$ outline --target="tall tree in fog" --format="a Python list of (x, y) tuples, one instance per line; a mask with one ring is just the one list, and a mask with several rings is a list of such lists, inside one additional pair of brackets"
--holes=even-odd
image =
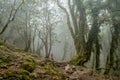
[(25, 20), (26, 21), (22, 22), (19, 21), (20, 24), (21, 23), (22, 26), (18, 26), (18, 24), (16, 26), (17, 33), (20, 35), (25, 44), (25, 46), (24, 51), (28, 52), (30, 49), (31, 45), (32, 41), (31, 43), (32, 37), (32, 25), (31, 25), (29, 20), (27, 19), (31, 16), (27, 13), (26, 12), (24, 18), (25, 16)]
[(100, 64), (99, 65), (100, 61), (100, 45), (101, 47), (99, 40), (99, 35), (101, 23), (102, 25), (104, 22), (104, 20), (100, 18), (99, 14), (101, 14), (100, 10), (102, 10), (101, 6), (102, 2), (98, 0), (98, 1), (91, 0), (85, 3), (87, 3), (86, 7), (87, 5), (87, 8), (88, 12), (90, 17), (91, 15), (91, 21), (92, 19), (91, 26), (91, 27), (89, 31), (87, 43), (86, 41), (86, 48), (87, 52), (86, 52), (88, 56), (87, 57), (90, 61), (91, 52), (93, 52), (93, 57), (94, 55), (93, 60), (94, 64), (92, 65), (95, 67), (93, 67), (95, 70), (99, 68)]
[[(43, 0), (41, 4), (42, 5), (39, 16), (40, 22), (40, 24), (39, 35), (38, 35), (44, 45), (45, 54), (45, 58), (49, 58), (51, 54), (51, 51), (52, 47), (55, 37), (55, 35), (53, 31), (56, 25), (59, 21), (60, 20), (56, 20), (56, 14), (55, 16), (56, 13), (54, 11), (53, 6), (52, 9), (50, 5), (52, 1), (50, 0)], [(53, 4), (54, 6), (54, 3)]]
[(120, 2), (119, 0), (112, 1), (114, 0), (106, 0), (107, 8), (108, 6), (108, 11), (109, 11), (112, 23), (111, 31), (112, 35), (112, 39), (111, 44), (110, 52), (107, 58), (106, 69), (106, 73), (105, 71), (106, 74), (109, 73), (110, 69), (115, 69), (120, 70), (118, 69), (119, 63), (119, 61), (116, 51), (119, 45), (120, 39), (120, 4), (119, 6)]
[(16, 21), (15, 27), (16, 27), (17, 32), (21, 37), (24, 42), (25, 46), (24, 51), (26, 51), (26, 52), (30, 50), (33, 52), (35, 51), (33, 50), (35, 46), (34, 45), (34, 40), (36, 36), (36, 31), (37, 27), (35, 22), (32, 20), (35, 16), (35, 11), (36, 7), (34, 2), (32, 1), (26, 0), (22, 7), (21, 8), (21, 9), (18, 14), (15, 21)]
[[(65, 12), (67, 17), (67, 21), (68, 27), (71, 33), (72, 37), (74, 41), (74, 43), (76, 50), (76, 52), (79, 56), (79, 54), (82, 55), (83, 54), (84, 56), (83, 50), (84, 52), (85, 42), (85, 33), (86, 35), (85, 30), (87, 29), (86, 16), (85, 9), (82, 1), (80, 0), (79, 1), (75, 0), (68, 0), (68, 4), (70, 13), (70, 16), (69, 13), (66, 8), (63, 7), (58, 0), (57, 0), (58, 6)], [(82, 63), (81, 61), (80, 64), (83, 64), (83, 58), (82, 60), (83, 57), (81, 57), (81, 59)], [(71, 22), (70, 18), (71, 20), (72, 18), (72, 24)]]
[[(91, 53), (93, 48), (93, 44), (96, 44), (94, 45), (99, 46), (98, 36), (100, 24), (98, 24), (98, 19), (99, 9), (96, 8), (90, 9), (91, 13), (92, 18), (93, 16), (92, 26), (88, 34), (88, 29), (86, 17), (87, 17), (86, 13), (86, 9), (87, 10), (85, 6), (84, 1), (80, 0), (68, 0), (69, 13), (67, 10), (67, 9), (62, 6), (58, 0), (57, 0), (58, 6), (62, 9), (63, 9), (67, 16), (67, 23), (70, 31), (73, 38), (75, 47), (76, 47), (77, 57), (75, 60), (78, 60), (75, 62), (77, 62), (76, 64), (82, 65), (90, 59)], [(98, 48), (96, 52), (97, 53), (99, 54), (100, 50), (99, 52), (100, 49), (97, 47), (95, 48)], [(99, 59), (98, 57), (100, 56), (98, 55), (99, 56), (95, 59)], [(96, 15), (93, 14), (95, 13)], [(69, 14), (70, 12), (70, 16)], [(71, 18), (72, 20), (70, 20)], [(72, 21), (72, 23), (70, 22)]]
[[(67, 17), (67, 21), (68, 27), (71, 33), (71, 35), (74, 41), (75, 49), (76, 47), (77, 57), (75, 59), (74, 63), (81, 65), (82, 65), (89, 60), (90, 60), (91, 54), (93, 51), (94, 61), (94, 67), (95, 69), (99, 69), (99, 65), (100, 59), (99, 61), (100, 55), (100, 49), (101, 47), (99, 39), (100, 27), (107, 22), (111, 23), (112, 20), (112, 26), (111, 30), (112, 36), (111, 46), (109, 55), (107, 59), (107, 64), (106, 62), (107, 68), (105, 69), (109, 70), (106, 72), (110, 71), (110, 70), (114, 65), (118, 66), (117, 60), (115, 64), (114, 63), (115, 59), (116, 61), (118, 57), (116, 54), (113, 53), (116, 53), (116, 49), (117, 49), (120, 36), (120, 35), (119, 12), (118, 8), (119, 8), (119, 1), (116, 1), (118, 0), (112, 2), (112, 0), (110, 1), (106, 0), (106, 1), (99, 0), (93, 1), (95, 0), (68, 0), (68, 6), (69, 11), (64, 7), (60, 4), (59, 0), (57, 0), (57, 3), (60, 8), (65, 12)], [(89, 16), (91, 17), (91, 21), (87, 21), (87, 19), (85, 19)], [(87, 27), (87, 23), (90, 23), (89, 27)], [(107, 17), (109, 14), (110, 12), (110, 17), (111, 18)], [(107, 16), (103, 16), (106, 14), (107, 14)]]

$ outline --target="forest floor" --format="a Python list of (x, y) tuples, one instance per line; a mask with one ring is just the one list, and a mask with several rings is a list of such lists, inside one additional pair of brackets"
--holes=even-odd
[(72, 65), (66, 62), (57, 62), (50, 60), (43, 59), (43, 58), (33, 54), (16, 51), (13, 51), (4, 46), (0, 46), (0, 80), (120, 80), (120, 78), (114, 77), (110, 77), (98, 74), (93, 74), (93, 71), (90, 69), (83, 67)]

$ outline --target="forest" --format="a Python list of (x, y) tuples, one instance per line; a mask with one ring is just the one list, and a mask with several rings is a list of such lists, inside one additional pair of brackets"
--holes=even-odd
[(120, 80), (120, 22), (120, 0), (0, 0), (0, 80)]

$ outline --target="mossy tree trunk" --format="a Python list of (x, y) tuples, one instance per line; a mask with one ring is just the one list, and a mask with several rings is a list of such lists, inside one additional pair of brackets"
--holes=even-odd
[[(85, 47), (85, 34), (86, 36), (85, 32), (87, 28), (86, 17), (85, 9), (82, 1), (80, 0), (68, 0), (69, 11), (71, 12), (66, 11), (68, 10), (62, 6), (59, 2), (59, 0), (57, 0), (58, 6), (66, 13), (67, 19), (67, 24), (69, 29), (74, 42), (75, 47), (77, 55), (81, 56), (77, 62), (80, 62), (76, 64), (78, 64), (82, 65), (84, 61), (85, 58), (86, 60), (84, 52), (85, 50), (84, 51)], [(70, 12), (70, 16), (69, 14)], [(73, 20), (70, 20), (71, 19)]]
[(112, 38), (110, 48), (110, 52), (107, 58), (106, 67), (105, 66), (106, 71), (105, 69), (105, 74), (108, 74), (109, 73), (111, 69), (115, 69), (115, 66), (113, 65), (118, 65), (117, 61), (115, 64), (115, 56), (116, 58), (116, 62), (117, 60), (118, 59), (116, 55), (117, 55), (116, 52), (117, 49), (119, 45), (120, 39), (120, 14), (119, 10), (120, 4), (119, 6), (120, 1), (118, 0), (112, 1), (114, 0), (107, 0), (106, 2), (108, 7), (108, 11), (109, 11), (112, 23), (111, 34), (112, 34)]
[[(76, 58), (74, 58), (72, 62), (73, 62), (78, 65), (82, 65), (89, 60), (90, 60), (91, 53), (93, 48), (93, 44), (96, 44), (96, 50), (97, 48), (96, 54), (97, 54), (96, 58), (98, 61), (99, 57), (98, 59), (99, 55), (99, 46), (98, 48), (99, 44), (98, 37), (99, 30), (98, 17), (99, 11), (96, 11), (99, 9), (92, 9), (95, 10), (92, 15), (93, 19), (93, 22), (92, 27), (90, 31), (88, 29), (87, 25), (86, 14), (86, 9), (82, 0), (68, 0), (69, 11), (70, 11), (69, 13), (66, 8), (65, 8), (60, 4), (58, 0), (57, 0), (58, 6), (66, 13), (67, 17), (67, 21), (68, 27), (71, 33), (74, 43), (76, 50), (76, 54), (77, 52)], [(88, 35), (88, 40), (86, 42), (85, 36)], [(70, 17), (71, 17), (72, 21), (71, 23)], [(98, 13), (96, 14), (94, 16), (94, 13)], [(89, 35), (88, 32), (88, 31), (89, 31)], [(70, 13), (70, 15), (68, 14)]]
[(99, 68), (99, 64), (100, 60), (99, 61), (100, 53), (100, 48), (99, 39), (99, 35), (100, 29), (99, 29), (101, 24), (99, 20), (98, 21), (99, 16), (98, 18), (99, 10), (100, 9), (95, 8), (93, 9), (92, 10), (92, 15), (91, 16), (93, 17), (93, 21), (91, 31), (90, 31), (88, 40), (87, 45), (88, 55), (89, 53), (88, 57), (89, 59), (92, 51), (94, 54), (93, 56), (95, 56), (94, 59), (95, 62), (94, 67), (95, 70)]
[[(105, 74), (108, 74), (111, 68), (112, 70), (114, 67), (115, 61), (115, 57), (114, 57), (116, 54), (116, 50), (118, 47), (120, 39), (120, 23), (117, 22), (119, 21), (113, 20), (112, 19), (113, 23), (113, 29), (114, 29), (112, 33), (112, 38), (110, 52), (108, 57), (107, 58), (106, 66), (105, 70), (106, 68)], [(117, 63), (116, 64), (117, 66)]]

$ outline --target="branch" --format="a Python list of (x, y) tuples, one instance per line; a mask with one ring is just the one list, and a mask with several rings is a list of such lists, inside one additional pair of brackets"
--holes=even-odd
[(41, 37), (41, 34), (39, 30), (39, 35), (38, 35), (41, 40), (45, 46), (45, 44), (44, 38)]
[(68, 4), (71, 16), (73, 22), (75, 33), (78, 33), (78, 27), (76, 18), (74, 13), (75, 7), (74, 3), (72, 6), (71, 4), (71, 0), (68, 0)]
[[(14, 9), (13, 7), (10, 13), (9, 17), (7, 21), (3, 27), (3, 28), (0, 33), (0, 35), (4, 33), (4, 32), (7, 28), (10, 23), (15, 19), (15, 16), (17, 12), (24, 2), (23, 0), (22, 2), (17, 8), (17, 10), (16, 8), (14, 13), (13, 14)], [(14, 1), (13, 5), (15, 6), (15, 0)]]
[(74, 40), (74, 32), (70, 22), (70, 19), (69, 14), (66, 8), (64, 8), (61, 4), (60, 6), (59, 0), (57, 0), (57, 5), (66, 13), (67, 19), (67, 24), (70, 31), (73, 38)]

